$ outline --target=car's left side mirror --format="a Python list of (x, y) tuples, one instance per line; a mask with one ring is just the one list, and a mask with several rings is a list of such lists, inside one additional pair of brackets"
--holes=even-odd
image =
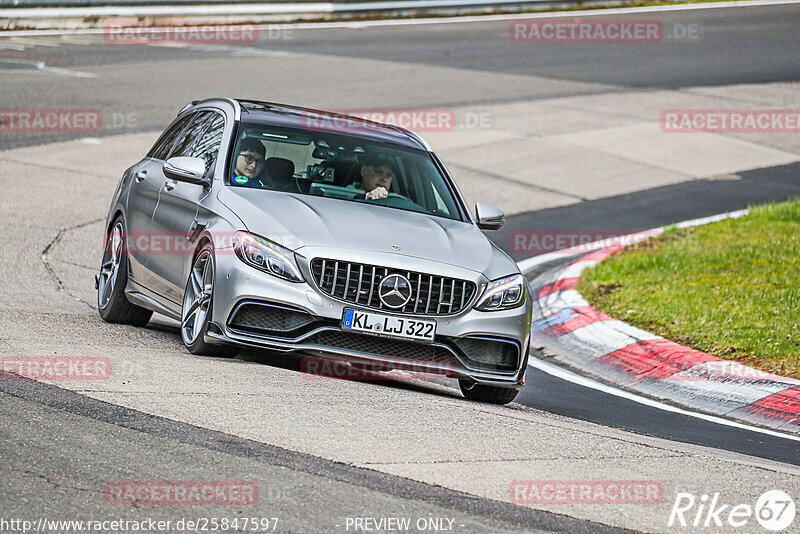
[(475, 210), (478, 227), (485, 230), (495, 230), (499, 229), (503, 226), (505, 221), (503, 211), (492, 205), (480, 202), (475, 204)]
[(163, 167), (164, 174), (169, 178), (186, 182), (205, 185), (207, 182), (204, 178), (206, 171), (205, 161), (201, 158), (189, 157), (173, 157), (164, 162)]

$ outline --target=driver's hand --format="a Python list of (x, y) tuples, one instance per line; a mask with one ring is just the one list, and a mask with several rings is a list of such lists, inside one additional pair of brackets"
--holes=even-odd
[(366, 193), (365, 199), (370, 200), (380, 199), (388, 197), (388, 192), (383, 186), (379, 186), (371, 191)]

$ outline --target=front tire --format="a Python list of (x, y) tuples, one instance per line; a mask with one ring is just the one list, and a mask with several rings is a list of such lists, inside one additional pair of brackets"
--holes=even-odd
[(129, 302), (124, 294), (128, 279), (128, 265), (127, 250), (125, 246), (125, 226), (123, 217), (119, 216), (114, 222), (111, 231), (106, 240), (100, 273), (97, 279), (98, 299), (97, 305), (100, 317), (105, 321), (110, 323), (125, 324), (136, 326), (145, 326), (149, 321), (153, 312)]
[(510, 403), (515, 399), (518, 393), (518, 389), (483, 385), (468, 381), (463, 380), (459, 380), (460, 389), (465, 398), (475, 401), (503, 405)]
[(213, 295), (215, 278), (214, 249), (210, 243), (206, 243), (194, 259), (185, 288), (181, 321), (181, 337), (185, 346), (192, 354), (210, 356), (225, 356), (234, 357), (238, 352), (238, 348), (225, 345), (210, 344), (205, 342), (205, 334), (207, 330), (213, 308)]

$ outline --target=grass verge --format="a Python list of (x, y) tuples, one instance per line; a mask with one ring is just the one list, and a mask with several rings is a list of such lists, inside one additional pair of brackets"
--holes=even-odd
[(583, 274), (577, 288), (592, 305), (618, 319), (684, 345), (772, 373), (800, 379), (800, 198), (787, 202), (753, 207), (747, 216), (689, 229), (670, 229), (658, 238), (626, 248)]

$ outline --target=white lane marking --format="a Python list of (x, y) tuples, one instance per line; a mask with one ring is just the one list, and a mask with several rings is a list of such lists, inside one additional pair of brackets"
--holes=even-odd
[(0, 63), (24, 65), (31, 67), (36, 70), (18, 69), (0, 69), (0, 72), (9, 72), (19, 74), (30, 74), (47, 73), (73, 77), (92, 78), (96, 77), (96, 74), (85, 72), (66, 69), (48, 66), (44, 61), (16, 58), (4, 58), (0, 57)]
[(740, 363), (728, 360), (715, 360), (695, 365), (671, 377), (676, 380), (680, 379), (695, 380), (699, 378), (706, 379), (714, 379), (720, 376), (729, 379), (745, 381), (769, 381), (784, 384), (786, 388), (800, 385), (800, 380), (773, 374), (740, 364)]
[[(13, 37), (8, 41), (21, 45), (29, 47), (35, 46), (48, 47), (55, 47), (59, 46), (57, 39), (47, 39), (49, 38), (42, 39), (40, 38), (38, 39), (32, 36), (23, 38), (19, 37)], [(0, 32), (0, 36), (4, 36), (4, 33)]]
[(600, 345), (606, 352), (597, 355), (595, 360), (640, 341), (660, 340), (662, 337), (631, 326), (616, 319), (615, 320), (597, 321), (571, 331), (568, 335), (585, 346), (594, 348)]
[(0, 49), (3, 50), (24, 51), (26, 47), (24, 45), (18, 44), (11, 42), (6, 42), (0, 41)]
[[(199, 43), (187, 43), (189, 44), (180, 43), (184, 47), (194, 51), (212, 52), (219, 53), (229, 53), (235, 57), (287, 57), (297, 55), (283, 50), (277, 50), (236, 45), (222, 45)], [(149, 43), (153, 46), (160, 46), (156, 43)], [(165, 47), (168, 43), (161, 45)]]
[[(452, 17), (363, 21), (350, 21), (318, 23), (263, 24), (256, 26), (260, 29), (293, 29), (297, 30), (332, 29), (358, 29), (385, 26), (403, 26), (489, 22), (520, 19), (555, 18), (564, 17), (589, 17), (643, 13), (682, 11), (787, 5), (798, 4), (800, 0), (734, 0), (729, 2), (720, 2), (637, 7), (530, 13)], [(4, 31), (0, 32), (0, 37), (7, 36), (77, 35), (103, 34), (105, 30), (101, 28), (89, 28), (85, 29), (21, 30)], [(231, 25), (240, 25), (244, 22), (231, 22)]]
[(664, 411), (680, 414), (718, 424), (778, 437), (795, 441), (800, 441), (800, 436), (795, 436), (776, 431), (753, 426), (719, 417), (698, 412), (694, 412), (634, 394), (630, 392), (612, 387), (571, 372), (561, 367), (533, 357), (529, 362), (529, 366), (540, 370), (551, 376), (591, 389), (599, 391), (654, 408)]
[(65, 7), (7, 8), (3, 10), (2, 15), (4, 19), (12, 19), (27, 18), (34, 19), (72, 17), (80, 16), (85, 17), (132, 17), (160, 16), (247, 15), (263, 15), (321, 13), (334, 13), (337, 9), (337, 5), (330, 2), (310, 2), (297, 4), (291, 3), (222, 4), (204, 5), (150, 5), (128, 6)]
[(749, 208), (735, 211), (697, 219), (681, 222), (674, 225), (679, 228), (684, 228), (694, 226), (699, 226), (719, 221), (730, 218), (739, 218), (749, 213)]
[(147, 46), (151, 46), (167, 48), (174, 48), (183, 49), (188, 48), (193, 45), (189, 43), (181, 42), (153, 42), (151, 43), (147, 43)]
[(298, 56), (298, 54), (291, 52), (279, 50), (272, 50), (249, 47), (231, 47), (230, 53), (232, 57), (283, 57)]
[(558, 292), (552, 293), (540, 299), (539, 300), (539, 305), (542, 310), (555, 310), (550, 313), (569, 307), (585, 307), (590, 305), (588, 303), (577, 290), (564, 290)]
[(545, 303), (540, 301), (539, 307), (542, 319), (544, 319), (553, 315), (557, 314), (567, 308), (563, 303), (557, 301), (549, 302)]
[(101, 41), (90, 35), (88, 36), (76, 35), (61, 35), (61, 43), (64, 44), (84, 46), (92, 46), (97, 44)]
[(567, 266), (559, 271), (556, 279), (560, 280), (579, 277), (583, 271), (599, 263), (597, 260), (589, 260), (585, 261), (580, 261)]
[(755, 402), (785, 390), (791, 386), (784, 383), (770, 382), (725, 382), (700, 379), (686, 380), (677, 375), (672, 375), (658, 381), (658, 385), (669, 389), (671, 398), (677, 402), (686, 401), (702, 402), (706, 400), (720, 406), (736, 406), (729, 411), (747, 407)]

